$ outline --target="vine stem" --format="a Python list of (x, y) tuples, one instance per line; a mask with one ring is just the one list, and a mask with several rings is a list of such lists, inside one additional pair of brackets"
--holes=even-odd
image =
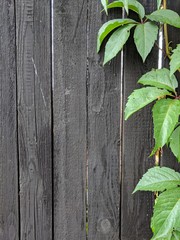
[[(155, 156), (155, 166), (159, 166), (160, 164), (160, 158), (162, 155), (162, 148), (160, 148), (156, 151)], [(159, 194), (157, 190), (156, 192), (154, 192), (155, 199), (158, 198)]]
[[(167, 24), (164, 24), (164, 33), (165, 41), (166, 55), (167, 55), (169, 59), (171, 59), (171, 55), (169, 49), (169, 42), (168, 33)], [(167, 0), (163, 0), (163, 9), (167, 9)]]
[[(165, 41), (166, 53), (169, 58), (170, 58), (169, 44), (168, 33), (167, 24), (164, 24), (164, 33)], [(156, 151), (155, 156), (155, 166), (159, 166), (160, 164), (160, 156), (162, 151), (161, 151), (162, 149), (160, 148)], [(162, 5), (163, 9), (167, 9), (167, 0), (163, 0), (163, 4)]]
[(155, 166), (159, 166), (160, 160), (160, 149), (158, 149), (155, 154)]

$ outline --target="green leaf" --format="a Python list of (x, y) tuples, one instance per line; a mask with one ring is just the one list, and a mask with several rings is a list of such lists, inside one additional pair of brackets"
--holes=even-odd
[(157, 99), (157, 98), (161, 98), (167, 95), (171, 95), (171, 93), (164, 89), (159, 89), (155, 87), (145, 87), (147, 88), (143, 88), (132, 91), (134, 92), (128, 97), (128, 101), (126, 105), (125, 112), (125, 120), (126, 120), (134, 113), (145, 106)]
[(128, 39), (130, 35), (130, 29), (136, 24), (130, 24), (123, 26), (116, 30), (111, 36), (108, 41), (106, 45), (105, 50), (104, 64), (105, 64), (117, 55), (117, 53), (121, 50)]
[(179, 231), (175, 231), (174, 230), (173, 235), (171, 239), (172, 240), (179, 240), (180, 238), (180, 232)]
[(176, 128), (172, 134), (169, 141), (170, 143), (170, 145), (169, 145), (171, 149), (171, 150), (176, 157), (179, 163), (180, 161), (180, 126)]
[(162, 9), (155, 11), (151, 14), (146, 16), (146, 17), (152, 21), (160, 22), (162, 23), (166, 23), (175, 27), (180, 28), (180, 16), (175, 12), (171, 10), (167, 9)]
[(162, 69), (154, 69), (151, 71), (142, 76), (139, 80), (138, 83), (140, 83), (144, 85), (148, 85), (153, 86), (160, 88), (166, 89), (175, 93), (176, 93), (175, 89), (178, 87), (178, 83), (176, 78), (173, 74), (170, 78), (170, 72), (168, 69), (164, 68)]
[(154, 130), (155, 146), (151, 154), (152, 155), (161, 147), (162, 147), (166, 144), (176, 125), (177, 124), (180, 112), (180, 102), (179, 100), (169, 99), (162, 99), (157, 101), (153, 108), (153, 114)]
[[(140, 19), (144, 18), (145, 14), (145, 10), (142, 4), (141, 4), (137, 1), (133, 0), (129, 0), (128, 3), (128, 8), (133, 11), (137, 13), (139, 15)], [(120, 7), (121, 8), (125, 7), (124, 6), (124, 1), (122, 0), (118, 0), (120, 1), (115, 1), (111, 3), (107, 6), (108, 9)]]
[(99, 52), (101, 45), (106, 36), (111, 32), (117, 28), (123, 25), (129, 24), (132, 23), (137, 23), (134, 20), (130, 19), (113, 19), (115, 20), (111, 20), (102, 25), (102, 26), (99, 30), (97, 40), (97, 52)]
[(104, 9), (106, 13), (107, 14), (108, 14), (107, 10), (108, 0), (101, 0), (101, 3), (104, 8)]
[(161, 5), (162, 1), (163, 0), (157, 0), (157, 9), (159, 9)]
[(174, 188), (180, 185), (180, 173), (176, 172), (172, 169), (165, 167), (155, 167), (148, 170), (147, 173), (144, 174), (142, 178), (137, 185), (133, 193), (137, 192), (138, 191), (163, 191), (165, 190)]
[(143, 60), (143, 63), (146, 59), (146, 58), (152, 49), (156, 40), (157, 40), (158, 32), (158, 27), (154, 24), (150, 22), (146, 22), (145, 24), (140, 24), (136, 26), (134, 34), (134, 39), (136, 47), (139, 53)]
[(170, 75), (171, 75), (179, 69), (180, 69), (180, 44), (178, 44), (176, 49), (173, 50), (173, 53), (171, 57), (170, 66)]
[(174, 235), (174, 232), (179, 235), (179, 233), (175, 230), (179, 228), (180, 224), (180, 188), (177, 188), (166, 191), (159, 196), (156, 203), (154, 208), (154, 212), (151, 223), (151, 227), (153, 231), (154, 235), (153, 234), (152, 240), (160, 240), (171, 239), (172, 235)]
[(129, 8), (128, 10), (129, 0), (123, 0), (124, 4), (124, 7), (128, 16), (129, 13)]

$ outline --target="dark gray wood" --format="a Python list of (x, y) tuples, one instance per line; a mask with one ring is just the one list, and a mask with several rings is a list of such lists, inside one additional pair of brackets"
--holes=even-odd
[[(153, 194), (144, 192), (131, 195), (138, 181), (147, 170), (154, 165), (154, 158), (148, 158), (153, 146), (153, 141), (152, 122), (150, 108), (146, 108), (135, 114), (128, 120), (124, 122), (123, 131), (122, 161), (122, 173), (121, 206), (121, 240), (149, 240), (151, 236), (151, 232), (149, 226), (152, 212)], [(144, 65), (136, 50), (132, 38), (126, 48), (124, 54), (124, 77), (123, 81), (124, 87), (124, 105), (127, 101), (127, 98), (133, 90), (139, 88), (137, 81), (141, 75), (153, 68), (157, 68), (158, 48), (153, 51)], [(151, 11), (156, 8), (157, 1), (141, 1), (146, 7), (147, 12)]]
[[(119, 219), (120, 197), (120, 167), (119, 163), (120, 121), (120, 86), (121, 72), (120, 55), (109, 64), (103, 67), (103, 54), (98, 55), (96, 52), (96, 43), (97, 33), (102, 24), (107, 20), (104, 13), (101, 13), (101, 7), (100, 2), (96, 0), (89, 1), (88, 16), (89, 16), (88, 31), (88, 62), (89, 66), (88, 93), (88, 197), (88, 226), (89, 230), (88, 235), (88, 240), (119, 240)], [(116, 16), (111, 11), (111, 17)], [(117, 16), (120, 16), (119, 9)]]
[[(166, 147), (163, 148), (163, 153), (161, 163), (161, 165), (173, 168), (180, 171), (180, 166), (175, 157), (172, 153), (171, 150)], [(179, 44), (180, 42), (180, 30), (173, 27), (168, 26), (168, 32), (169, 42), (171, 42), (171, 46), (173, 49), (176, 48), (176, 44)], [(177, 12), (178, 13), (180, 13), (180, 1), (172, 1), (168, 0), (167, 3), (167, 8)], [(168, 69), (169, 67), (169, 60), (168, 58), (164, 58), (164, 64)], [(180, 79), (180, 73), (177, 73), (177, 77), (179, 81)], [(179, 86), (178, 93), (179, 95), (180, 93), (180, 88)]]
[(0, 1), (0, 47), (0, 134), (1, 138), (0, 147), (0, 239), (5, 240), (19, 240), (19, 231), (18, 208), (18, 175), (17, 152), (17, 146), (16, 121), (17, 123), (16, 114), (16, 74), (15, 51), (15, 28), (14, 5), (14, 1), (8, 0), (10, 1)]
[(52, 145), (51, 136), (52, 132), (51, 125), (51, 58), (50, 53), (51, 49), (50, 40), (50, 0), (43, 1), (41, 0), (16, 0), (17, 51), (17, 72), (18, 94), (18, 128), (19, 150), (20, 187), (20, 203), (21, 231), (20, 240), (52, 240), (52, 150)]
[(69, 1), (61, 0), (63, 1), (55, 0), (54, 3), (54, 94), (53, 98), (54, 106), (54, 240), (86, 239), (86, 212), (85, 201), (86, 179), (86, 92), (86, 64), (87, 56), (86, 52), (87, 46), (86, 32), (87, 6), (87, 2), (83, 0)]
[[(53, 36), (51, 30), (51, 0), (16, 0), (16, 7), (13, 0), (0, 1), (0, 79), (1, 84), (0, 93), (0, 131), (1, 135), (0, 154), (0, 240), (121, 240), (149, 240), (152, 234), (149, 227), (154, 197), (151, 193), (141, 193), (131, 194), (135, 186), (146, 170), (154, 165), (154, 158), (148, 158), (154, 143), (151, 111), (149, 107), (133, 115), (127, 122), (123, 122), (123, 111), (127, 98), (134, 89), (139, 87), (137, 83), (138, 78), (147, 71), (157, 67), (158, 48), (154, 49), (144, 65), (136, 51), (132, 38), (125, 47), (123, 61), (120, 54), (108, 64), (103, 66), (103, 53), (96, 54), (96, 40), (98, 29), (108, 19), (101, 11), (101, 4), (96, 0), (87, 1), (81, 0), (74, 1), (54, 0), (54, 7)], [(161, 165), (179, 169), (175, 159), (168, 149), (164, 148)], [(169, 41), (173, 40), (173, 48), (179, 41), (179, 30), (168, 26), (169, 32)], [(156, 8), (157, 1), (142, 0), (148, 13)], [(180, 12), (180, 1), (168, 1), (168, 8)], [(121, 12), (112, 10), (108, 18), (120, 17)], [(163, 65), (168, 66), (168, 62), (166, 58)], [(88, 200), (85, 199), (88, 189)], [(16, 21), (14, 15), (16, 11)]]

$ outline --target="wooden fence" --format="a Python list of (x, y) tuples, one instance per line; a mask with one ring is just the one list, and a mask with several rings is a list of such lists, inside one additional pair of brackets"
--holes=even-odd
[[(144, 172), (154, 164), (154, 160), (148, 158), (153, 143), (151, 113), (149, 109), (143, 110), (124, 123), (123, 118), (123, 108), (127, 97), (136, 86), (137, 79), (148, 70), (157, 67), (157, 56), (158, 48), (155, 48), (144, 65), (134, 49), (132, 39), (124, 50), (124, 54), (120, 55), (104, 67), (102, 65), (103, 55), (96, 54), (96, 41), (97, 31), (107, 18), (101, 11), (100, 1), (96, 0), (0, 0), (0, 132), (1, 136), (0, 153), (0, 240), (145, 240), (149, 240), (151, 235), (149, 224), (152, 213), (153, 195), (148, 193), (131, 194), (137, 182)], [(161, 161), (163, 165), (174, 166), (174, 159), (166, 149), (164, 156)], [(178, 33), (174, 28), (169, 28), (170, 36), (174, 45), (180, 40)], [(156, 7), (156, 0), (142, 0), (148, 12)], [(169, 1), (168, 6), (180, 12), (180, 1)], [(110, 17), (120, 16), (120, 11), (111, 12)]]

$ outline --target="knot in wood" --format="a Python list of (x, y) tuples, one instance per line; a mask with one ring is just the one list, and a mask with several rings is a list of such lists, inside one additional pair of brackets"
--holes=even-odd
[(110, 232), (111, 228), (111, 222), (107, 219), (100, 219), (98, 222), (98, 231), (99, 231), (104, 234), (108, 234)]

